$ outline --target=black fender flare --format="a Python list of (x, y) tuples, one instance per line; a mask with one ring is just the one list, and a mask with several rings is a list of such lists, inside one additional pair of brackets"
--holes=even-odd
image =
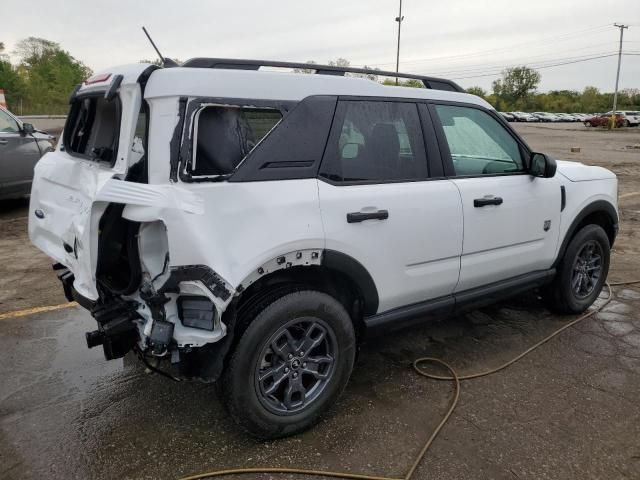
[(321, 265), (327, 268), (341, 273), (351, 280), (359, 289), (363, 296), (364, 303), (363, 308), (363, 312), (366, 317), (377, 313), (379, 302), (378, 290), (371, 275), (361, 263), (352, 257), (339, 251), (325, 249), (322, 256)]
[(609, 202), (605, 200), (597, 200), (583, 208), (580, 212), (574, 219), (568, 229), (563, 239), (555, 261), (551, 267), (556, 267), (562, 259), (565, 253), (568, 244), (577, 231), (578, 227), (586, 217), (594, 213), (601, 212), (605, 213), (611, 221), (613, 228), (613, 237), (610, 236), (611, 245), (612, 247), (618, 230), (618, 215), (614, 206)]

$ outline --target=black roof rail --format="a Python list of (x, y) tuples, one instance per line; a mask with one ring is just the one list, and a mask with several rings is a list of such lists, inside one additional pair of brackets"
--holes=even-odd
[(385, 76), (390, 77), (421, 80), (426, 88), (440, 90), (459, 92), (466, 92), (460, 86), (451, 80), (420, 75), (351, 67), (343, 67), (317, 64), (262, 60), (228, 59), (199, 57), (188, 60), (181, 65), (182, 67), (199, 68), (237, 69), (244, 70), (259, 70), (260, 67), (269, 67), (313, 70), (318, 74), (344, 76), (345, 73), (350, 73)]

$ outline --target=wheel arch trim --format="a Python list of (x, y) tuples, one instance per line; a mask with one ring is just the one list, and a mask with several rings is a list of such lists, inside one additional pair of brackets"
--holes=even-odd
[(605, 200), (596, 200), (583, 208), (575, 217), (569, 227), (563, 239), (552, 267), (557, 266), (562, 259), (571, 240), (577, 232), (580, 225), (588, 216), (598, 213), (605, 213), (610, 220), (613, 228), (613, 234), (612, 236), (607, 232), (612, 247), (618, 228), (618, 214), (613, 204)]

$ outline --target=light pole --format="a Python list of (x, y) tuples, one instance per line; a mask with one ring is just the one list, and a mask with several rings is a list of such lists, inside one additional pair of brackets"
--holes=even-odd
[[(398, 29), (397, 48), (396, 71), (397, 75), (399, 73), (399, 60), (400, 50), (401, 30), (401, 26), (403, 19), (404, 21), (404, 16), (402, 16), (402, 0), (399, 0), (399, 15), (395, 19), (398, 23)], [(395, 81), (397, 87), (398, 84), (398, 78), (397, 76)]]
[(615, 112), (617, 108), (617, 101), (619, 80), (621, 64), (622, 49), (623, 41), (623, 31), (629, 27), (627, 25), (619, 24), (615, 23), (614, 26), (620, 29), (620, 36), (619, 45), (618, 60), (615, 87), (613, 106), (611, 121), (612, 128), (615, 128)]

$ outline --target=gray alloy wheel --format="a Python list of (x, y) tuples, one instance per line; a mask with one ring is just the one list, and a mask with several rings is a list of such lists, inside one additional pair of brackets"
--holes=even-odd
[(573, 271), (571, 281), (571, 287), (576, 298), (583, 299), (591, 295), (599, 281), (602, 274), (602, 263), (603, 253), (600, 244), (594, 240), (590, 240), (583, 245), (576, 256), (573, 263)]
[(258, 399), (267, 410), (280, 415), (288, 415), (298, 412), (313, 403), (321, 394), (334, 375), (338, 352), (337, 343), (333, 329), (322, 320), (317, 318), (295, 318), (280, 327), (266, 342), (259, 356), (254, 375)]

